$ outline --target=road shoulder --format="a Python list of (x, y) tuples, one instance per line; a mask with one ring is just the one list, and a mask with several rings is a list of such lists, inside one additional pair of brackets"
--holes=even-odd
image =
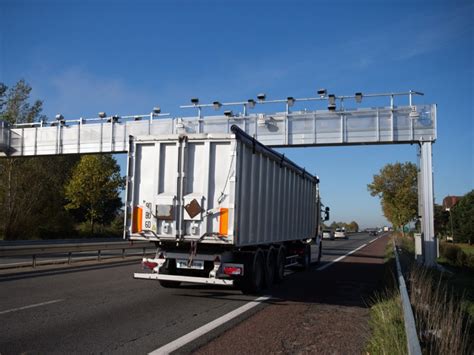
[(272, 291), (273, 298), (269, 306), (238, 324), (196, 351), (197, 354), (210, 354), (225, 353), (229, 354), (256, 353), (362, 353), (370, 335), (368, 303), (375, 292), (383, 286), (385, 246), (390, 238), (383, 237), (321, 271), (313, 270), (296, 274)]

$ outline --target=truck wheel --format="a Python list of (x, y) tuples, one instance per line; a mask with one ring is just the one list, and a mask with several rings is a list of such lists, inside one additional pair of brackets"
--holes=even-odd
[(322, 254), (322, 241), (320, 241), (318, 251), (318, 255), (317, 259), (316, 264), (319, 264), (321, 260)]
[(275, 282), (277, 283), (282, 282), (284, 278), (286, 259), (286, 252), (284, 246), (280, 246), (280, 247), (277, 254), (275, 266)]
[(250, 253), (245, 256), (245, 260), (246, 259), (244, 263), (245, 267), (245, 273), (243, 279), (239, 284), (241, 289), (244, 294), (257, 294), (261, 291), (264, 286), (265, 280), (265, 265), (263, 253), (259, 248), (255, 253)]
[(303, 270), (307, 270), (310, 268), (311, 260), (311, 246), (308, 244), (307, 243), (304, 247), (304, 252), (302, 256), (301, 257), (301, 266)]
[[(165, 288), (177, 288), (180, 286), (181, 282), (177, 281), (165, 280), (159, 280), (160, 286), (164, 287)], [(167, 262), (160, 269), (160, 274), (167, 274), (167, 275), (171, 274), (169, 270), (176, 266), (175, 265), (171, 263), (171, 260), (167, 260)]]
[(274, 247), (270, 247), (266, 255), (265, 266), (265, 279), (266, 285), (267, 287), (271, 287), (275, 280), (276, 251)]

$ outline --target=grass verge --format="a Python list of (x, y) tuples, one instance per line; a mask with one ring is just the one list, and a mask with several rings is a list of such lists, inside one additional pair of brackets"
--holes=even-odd
[(444, 275), (435, 270), (416, 265), (411, 269), (409, 281), (411, 291), (410, 294), (410, 300), (413, 308), (421, 345), (424, 352), (430, 354), (466, 354), (471, 353), (473, 345), (469, 335), (472, 321), (464, 306), (465, 300), (464, 295), (458, 295), (444, 276)]
[(470, 245), (466, 243), (457, 243), (459, 244), (455, 244), (460, 247), (462, 251), (468, 255), (474, 255), (474, 245)]
[[(415, 263), (413, 253), (413, 240), (409, 238), (397, 238), (397, 244), (402, 248), (401, 259), (404, 270), (408, 271), (406, 280), (410, 290), (411, 303), (413, 308), (419, 336), (423, 352), (431, 354), (466, 354), (474, 352), (474, 335), (473, 330), (474, 308), (474, 283), (472, 271), (464, 267), (454, 267), (450, 262), (444, 265), (450, 272), (442, 272), (435, 268), (425, 268)], [(438, 261), (443, 262), (443, 258)]]
[(374, 304), (371, 306), (369, 323), (371, 328), (372, 334), (367, 344), (366, 351), (370, 354), (393, 354), (395, 355), (407, 353), (407, 342), (405, 332), (402, 306), (399, 291), (393, 290), (377, 295), (374, 300)]
[(385, 252), (385, 275), (384, 280), (386, 281), (385, 290), (375, 295), (370, 304), (370, 318), (369, 323), (371, 330), (371, 337), (367, 340), (366, 351), (369, 354), (407, 354), (407, 342), (405, 333), (402, 304), (400, 295), (395, 276), (395, 258), (392, 243), (388, 242)]

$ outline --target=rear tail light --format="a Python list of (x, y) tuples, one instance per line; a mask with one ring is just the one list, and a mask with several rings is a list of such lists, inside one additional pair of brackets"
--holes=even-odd
[(224, 267), (224, 274), (231, 276), (234, 275), (242, 275), (242, 268), (238, 267), (231, 266), (233, 267)]
[(153, 270), (158, 264), (159, 263), (147, 261), (144, 261), (142, 262), (143, 268), (147, 268)]

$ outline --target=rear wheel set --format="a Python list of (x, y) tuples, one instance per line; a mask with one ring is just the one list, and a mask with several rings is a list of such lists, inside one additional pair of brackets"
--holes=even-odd
[(307, 270), (310, 268), (311, 262), (311, 247), (309, 244), (305, 244), (303, 248), (303, 253), (300, 258), (301, 266), (301, 267), (303, 270)]
[(246, 253), (242, 255), (243, 262), (244, 266), (244, 275), (237, 283), (238, 287), (241, 289), (244, 294), (257, 294), (264, 288), (265, 284), (265, 260), (263, 251), (259, 248), (256, 252), (252, 253)]
[(265, 253), (261, 248), (254, 252), (243, 254), (242, 259), (244, 266), (244, 275), (241, 279), (237, 281), (237, 286), (241, 289), (244, 294), (257, 294), (266, 288), (270, 288), (274, 283), (282, 281), (284, 277), (285, 263), (286, 260), (285, 249), (282, 245), (280, 248), (270, 247)]
[(285, 271), (286, 257), (286, 250), (284, 246), (280, 246), (277, 252), (276, 260), (275, 265), (275, 282), (278, 283), (282, 282), (284, 278)]

